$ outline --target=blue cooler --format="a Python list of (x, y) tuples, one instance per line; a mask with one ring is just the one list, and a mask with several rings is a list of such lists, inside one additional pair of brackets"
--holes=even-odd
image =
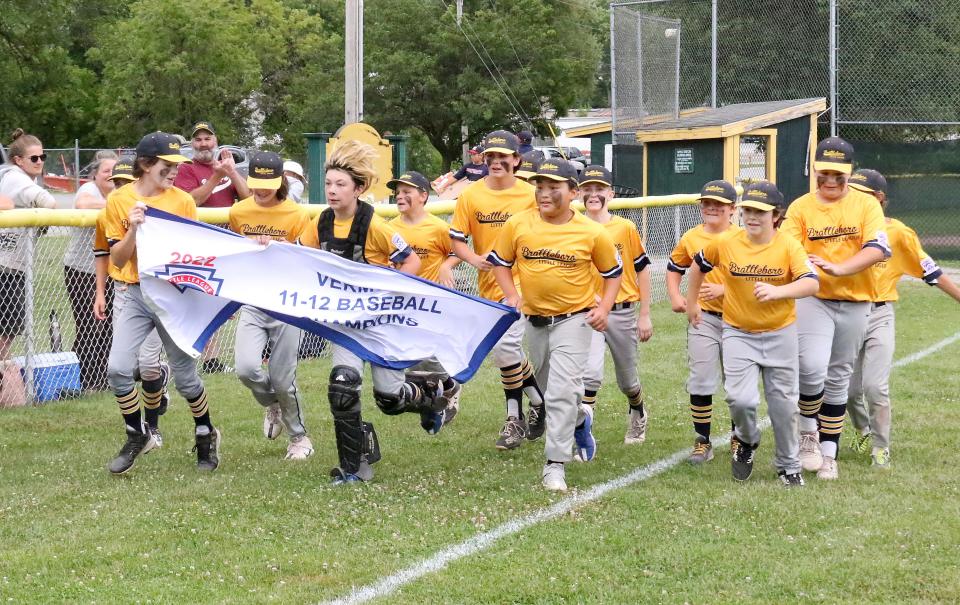
[[(64, 392), (78, 393), (82, 391), (82, 387), (79, 362), (75, 352), (69, 351), (57, 353), (40, 353), (33, 356), (33, 373), (35, 397), (37, 402), (43, 402), (61, 399)], [(25, 357), (20, 356), (13, 359), (21, 367), (21, 373), (26, 381), (26, 372), (24, 368), (26, 361)]]

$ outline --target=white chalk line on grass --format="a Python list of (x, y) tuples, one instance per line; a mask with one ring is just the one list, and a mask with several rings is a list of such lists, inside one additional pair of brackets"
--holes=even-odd
[[(356, 605), (389, 595), (401, 587), (431, 573), (442, 570), (449, 564), (487, 549), (504, 537), (515, 534), (537, 524), (559, 517), (574, 509), (597, 500), (611, 492), (654, 477), (685, 461), (689, 455), (689, 449), (684, 449), (660, 460), (634, 470), (627, 474), (596, 485), (563, 498), (552, 505), (529, 514), (509, 521), (457, 544), (447, 547), (430, 557), (366, 586), (353, 589), (348, 596), (326, 602), (322, 605)], [(895, 361), (892, 367), (897, 368), (911, 364), (939, 351), (960, 339), (960, 331), (927, 348)], [(713, 447), (718, 448), (729, 443), (732, 434), (728, 433), (712, 440)], [(769, 419), (765, 417), (758, 424), (761, 431), (769, 427)]]

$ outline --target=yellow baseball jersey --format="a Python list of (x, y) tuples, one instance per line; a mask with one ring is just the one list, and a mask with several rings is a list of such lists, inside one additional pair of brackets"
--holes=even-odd
[[(701, 251), (709, 244), (721, 236), (730, 235), (741, 231), (741, 227), (731, 224), (726, 231), (716, 234), (707, 232), (702, 224), (687, 230), (682, 236), (673, 250), (669, 259), (667, 269), (683, 275), (693, 262), (695, 255)], [(722, 313), (723, 303), (722, 299), (716, 299), (707, 301), (700, 299), (701, 309), (718, 313)], [(720, 272), (711, 272), (704, 276), (704, 280), (708, 283), (723, 284)]]
[[(450, 238), (465, 242), (468, 236), (472, 238), (474, 251), (479, 255), (485, 257), (494, 247), (505, 222), (512, 216), (523, 211), (536, 209), (535, 186), (517, 179), (513, 187), (503, 190), (492, 190), (487, 186), (484, 178), (467, 187), (458, 198), (450, 230)], [(503, 298), (503, 294), (491, 272), (478, 272), (479, 294), (489, 300), (498, 301)]]
[(780, 287), (802, 278), (818, 279), (815, 269), (803, 248), (796, 240), (777, 231), (770, 243), (762, 245), (752, 243), (744, 230), (708, 243), (694, 259), (703, 272), (721, 274), (725, 288), (722, 311), (724, 322), (740, 330), (755, 333), (766, 332), (781, 329), (796, 321), (795, 300), (791, 299), (761, 302), (755, 298), (754, 286), (760, 281)]
[[(196, 205), (191, 195), (175, 187), (164, 190), (161, 194), (149, 197), (139, 195), (132, 186), (125, 186), (110, 193), (107, 198), (104, 221), (104, 231), (110, 246), (124, 238), (128, 230), (128, 219), (129, 213), (138, 201), (157, 209), (196, 221), (197, 215)], [(116, 280), (132, 284), (139, 283), (139, 279), (136, 252), (123, 267), (117, 268), (110, 262), (110, 275)]]
[[(392, 263), (400, 263), (410, 252), (410, 248), (404, 240), (391, 225), (375, 213), (372, 218), (366, 238), (364, 249), (364, 255), (367, 263), (382, 266), (388, 266)], [(320, 248), (318, 227), (319, 215), (311, 221), (309, 225), (301, 235), (299, 241), (302, 245), (315, 248)], [(353, 221), (353, 217), (344, 221), (334, 219), (334, 238), (348, 238)]]
[(245, 236), (253, 236), (264, 235), (278, 241), (295, 242), (302, 232), (309, 227), (311, 219), (306, 209), (288, 198), (277, 205), (268, 208), (258, 205), (252, 196), (230, 207), (229, 214), (229, 226), (230, 230)]
[[(634, 223), (621, 217), (613, 215), (607, 223), (599, 223), (609, 234), (622, 261), (623, 271), (621, 285), (615, 303), (641, 301), (637, 278), (638, 274), (651, 262), (641, 241), (639, 233)], [(602, 278), (596, 273), (596, 284), (598, 293), (602, 292), (603, 285)]]
[(935, 261), (925, 252), (915, 231), (897, 219), (887, 219), (887, 232), (892, 253), (892, 257), (878, 263), (872, 267), (877, 281), (877, 294), (876, 301), (894, 302), (899, 299), (897, 284), (904, 274), (923, 279), (927, 283), (932, 286), (937, 284), (942, 271)]
[[(780, 231), (799, 241), (808, 254), (816, 255), (831, 263), (844, 262), (865, 247), (874, 247), (881, 250), (886, 258), (890, 256), (890, 248), (882, 208), (874, 197), (851, 188), (844, 197), (834, 203), (823, 203), (818, 200), (815, 193), (808, 193), (795, 200), (788, 208), (786, 218), (780, 227)], [(868, 269), (852, 276), (836, 277), (820, 273), (820, 289), (816, 296), (826, 300), (871, 301), (876, 297), (876, 281), (874, 271)]]
[(407, 243), (420, 258), (421, 262), (419, 276), (434, 282), (438, 281), (440, 267), (452, 252), (450, 236), (450, 225), (443, 220), (428, 213), (425, 218), (416, 224), (411, 224), (404, 221), (401, 215), (388, 222), (403, 238)]
[(488, 260), (499, 266), (515, 268), (523, 293), (522, 312), (528, 315), (553, 316), (579, 311), (596, 305), (595, 270), (604, 278), (614, 278), (622, 273), (621, 262), (612, 238), (601, 225), (576, 212), (568, 223), (557, 225), (543, 221), (538, 210), (530, 210), (515, 215), (505, 222)]

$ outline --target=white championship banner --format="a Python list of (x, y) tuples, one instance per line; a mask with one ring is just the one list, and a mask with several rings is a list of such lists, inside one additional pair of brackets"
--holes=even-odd
[(137, 235), (137, 256), (143, 295), (177, 345), (193, 356), (198, 357), (210, 335), (244, 305), (254, 306), (276, 318), (322, 336), (374, 364), (396, 369), (406, 368), (424, 359), (435, 357), (454, 378), (465, 382), (477, 371), (486, 355), (519, 315), (509, 307), (473, 297), (391, 269), (347, 261), (330, 253), (283, 242), (271, 242), (265, 247), (248, 238), (217, 227), (196, 222), (149, 207)]

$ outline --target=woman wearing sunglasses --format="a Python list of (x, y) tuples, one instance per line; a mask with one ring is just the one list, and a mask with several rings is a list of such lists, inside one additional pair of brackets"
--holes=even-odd
[[(18, 368), (11, 368), (8, 373), (6, 362), (13, 339), (24, 331), (25, 295), (24, 271), (26, 264), (23, 236), (28, 232), (24, 229), (0, 229), (0, 392), (4, 393), (0, 400), (14, 404), (23, 402), (23, 384)], [(36, 178), (42, 174), (45, 157), (41, 142), (37, 137), (27, 134), (20, 128), (11, 135), (12, 141), (8, 148), (8, 162), (0, 166), (0, 199), (5, 198), (11, 201), (14, 208), (55, 208), (56, 202), (52, 195), (36, 183)]]

